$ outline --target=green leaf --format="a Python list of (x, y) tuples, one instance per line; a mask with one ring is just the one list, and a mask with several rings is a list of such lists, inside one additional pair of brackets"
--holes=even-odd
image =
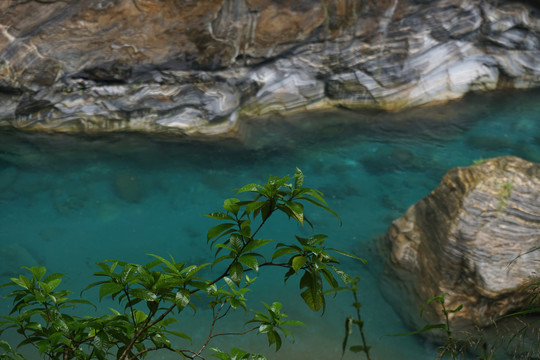
[(292, 267), (296, 273), (305, 265), (307, 261), (307, 258), (308, 257), (299, 255), (292, 258)]
[(258, 262), (255, 256), (249, 255), (243, 255), (238, 258), (238, 260), (239, 262), (244, 265), (252, 269), (257, 272), (258, 272), (259, 268)]
[(283, 247), (285, 248), (281, 248), (275, 251), (272, 257), (272, 261), (273, 260), (284, 255), (294, 253), (301, 253), (301, 250), (291, 247)]
[(303, 186), (304, 180), (304, 176), (302, 172), (299, 168), (296, 168), (294, 179), (295, 179), (294, 186), (295, 189), (299, 189)]
[(461, 311), (463, 307), (462, 303), (461, 305), (460, 305), (456, 308), (452, 310), (447, 310), (448, 313), (455, 313)]
[(333, 248), (329, 248), (326, 250), (331, 250), (336, 252), (342, 255), (355, 259), (359, 260), (363, 263), (366, 264), (367, 262), (366, 260), (355, 255), (351, 253), (338, 249)]
[(229, 229), (235, 225), (234, 223), (222, 223), (224, 224), (219, 224), (209, 229), (207, 233), (207, 241), (208, 241), (217, 236), (223, 232)]
[(351, 276), (336, 266), (334, 265), (329, 264), (328, 266), (336, 273), (345, 284), (350, 284), (353, 279)]
[(237, 253), (235, 254), (239, 254), (242, 250), (244, 245), (242, 237), (238, 234), (236, 233), (232, 233), (229, 239), (229, 244), (233, 252)]
[(341, 225), (342, 225), (342, 221), (338, 214), (327, 206), (323, 205), (323, 204), (316, 201), (310, 198), (304, 197), (301, 198), (325, 210), (333, 215), (339, 220), (340, 224)]
[(175, 302), (179, 311), (181, 311), (189, 304), (190, 300), (190, 295), (191, 295), (190, 291), (184, 288), (178, 291), (175, 296)]
[(192, 342), (191, 336), (190, 338), (187, 334), (178, 331), (166, 330), (167, 329), (163, 330), (165, 332), (173, 335), (187, 340), (191, 342)]
[(237, 203), (241, 201), (240, 200), (235, 198), (229, 198), (224, 201), (223, 207), (228, 211), (234, 214), (235, 215), (237, 215), (240, 208), (239, 204)]
[(300, 294), (306, 304), (314, 311), (318, 311), (322, 307), (324, 312), (325, 301), (324, 296), (322, 289), (322, 280), (319, 274), (306, 271), (302, 277), (300, 283), (300, 289), (307, 288)]
[(22, 267), (28, 270), (33, 274), (36, 279), (37, 280), (41, 280), (45, 274), (46, 272), (46, 268), (41, 266), (34, 266), (29, 268), (29, 267), (24, 266)]
[[(229, 259), (234, 259), (235, 256), (230, 254), (219, 257), (215, 260), (214, 261), (211, 265), (212, 268), (219, 263), (224, 260)], [(232, 250), (231, 248), (230, 250)]]
[(232, 264), (231, 263), (230, 269), (229, 271), (231, 280), (237, 285), (239, 285), (242, 279), (243, 273), (243, 267), (240, 263), (236, 262)]
[(10, 280), (14, 283), (28, 290), (31, 286), (31, 284), (29, 280), (26, 276), (22, 275), (19, 275), (19, 278), (11, 278)]
[(237, 194), (245, 192), (256, 192), (260, 189), (262, 189), (262, 186), (259, 185), (254, 183), (249, 184), (245, 185), (238, 189), (235, 189)]
[(87, 300), (81, 299), (75, 299), (71, 300), (67, 300), (66, 303), (71, 304), (85, 304), (89, 305), (93, 307), (97, 310), (97, 307), (91, 302)]
[(252, 201), (246, 205), (246, 211), (249, 213), (262, 207), (266, 202), (267, 201)]
[(142, 289), (138, 288), (140, 289), (132, 289), (129, 291), (130, 295), (134, 296), (136, 298), (146, 301), (157, 301), (157, 295), (151, 291), (146, 289)]
[(234, 222), (234, 218), (228, 214), (223, 212), (213, 212), (215, 213), (209, 213), (204, 215), (206, 216), (214, 219), (221, 220), (233, 220)]
[(425, 325), (422, 329), (416, 331), (405, 333), (386, 335), (384, 336), (389, 336), (393, 337), (404, 336), (414, 335), (418, 334), (435, 329), (439, 329), (442, 330), (447, 331), (447, 327), (446, 324), (429, 324)]
[(268, 342), (269, 340), (269, 345), (276, 344), (276, 350), (277, 352), (280, 348), (282, 344), (282, 341), (280, 335), (274, 330), (267, 332)]
[(250, 252), (255, 249), (265, 245), (273, 241), (274, 240), (268, 239), (251, 239), (244, 248), (244, 250), (243, 250), (245, 253)]
[(57, 279), (59, 279), (65, 276), (64, 274), (60, 273), (54, 273), (49, 275), (43, 279), (43, 282), (47, 283)]
[(96, 334), (93, 341), (92, 340), (92, 344), (96, 350), (100, 352), (104, 355), (107, 351), (109, 346), (109, 341), (108, 337), (106, 333), (102, 331), (101, 331), (97, 333)]
[(48, 282), (47, 281), (48, 291), (50, 292), (52, 291), (61, 283), (62, 279), (60, 278), (52, 280)]
[(174, 259), (171, 258), (172, 262), (165, 259), (157, 255), (153, 254), (148, 254), (153, 257), (154, 257), (162, 263), (170, 270), (174, 273), (176, 274), (180, 274), (178, 267), (174, 265), (176, 265), (176, 263), (174, 263)]
[(100, 300), (105, 296), (109, 295), (110, 294), (114, 294), (118, 293), (124, 289), (124, 287), (120, 284), (109, 282), (107, 282), (102, 285), (101, 286), (99, 291), (100, 299)]

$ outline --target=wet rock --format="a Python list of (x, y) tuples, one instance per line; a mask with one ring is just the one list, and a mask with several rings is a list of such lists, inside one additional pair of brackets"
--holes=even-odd
[(0, 17), (0, 126), (46, 131), (79, 132), (134, 131), (196, 135), (237, 134), (241, 122), (265, 115), (272, 116), (333, 107), (394, 111), (456, 99), (471, 91), (536, 87), (540, 85), (540, 13), (532, 2), (471, 0), (441, 0), (428, 2), (416, 0), (356, 1), (350, 0), (206, 0), (202, 1), (146, 0), (101, 0), (93, 2), (44, 2), (34, 1), (2, 3)]
[(0, 261), (0, 276), (4, 278), (17, 277), (21, 272), (21, 267), (24, 266), (31, 267), (40, 265), (38, 262), (30, 253), (25, 247), (16, 243), (0, 246), (0, 257), (3, 261)]
[(378, 150), (372, 153), (367, 153), (360, 161), (366, 170), (375, 175), (379, 175), (399, 171), (418, 171), (422, 170), (422, 163), (419, 157), (410, 150), (406, 149), (396, 148), (394, 149), (384, 148), (384, 150)]
[(540, 164), (529, 162), (516, 157), (509, 156), (490, 160), (477, 165), (452, 169), (444, 177), (439, 186), (426, 197), (408, 209), (404, 216), (394, 221), (388, 232), (390, 250), (383, 279), (386, 296), (406, 322), (413, 328), (420, 329), (426, 323), (444, 323), (441, 309), (433, 303), (425, 309), (423, 321), (414, 309), (420, 309), (429, 298), (446, 293), (446, 309), (453, 309), (462, 304), (463, 310), (449, 315), (451, 327), (457, 334), (479, 328), (486, 332), (500, 316), (525, 308), (531, 299), (531, 294), (527, 285), (539, 279), (538, 266), (540, 251), (529, 251), (540, 247)]
[(129, 203), (139, 203), (142, 199), (144, 195), (144, 191), (139, 179), (136, 179), (134, 175), (127, 171), (120, 171), (115, 174), (113, 182), (113, 189), (116, 195), (121, 199)]

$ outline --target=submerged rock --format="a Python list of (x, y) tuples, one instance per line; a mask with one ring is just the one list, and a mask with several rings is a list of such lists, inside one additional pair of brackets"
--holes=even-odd
[(145, 194), (142, 186), (139, 179), (137, 178), (131, 173), (127, 171), (119, 171), (114, 174), (113, 189), (116, 195), (121, 199), (129, 203), (139, 203), (142, 199)]
[(19, 276), (21, 268), (23, 266), (31, 267), (40, 265), (39, 263), (30, 253), (25, 247), (21, 245), (16, 243), (0, 246), (0, 259), (3, 259), (0, 262), (0, 274), (3, 278), (14, 277)]
[(49, 1), (1, 2), (0, 12), (0, 126), (32, 130), (72, 132), (135, 131), (212, 135), (238, 132), (238, 122), (263, 115), (269, 116), (337, 106), (341, 107), (392, 111), (459, 98), (469, 91), (537, 87), (540, 83), (540, 12), (530, 1), (444, 0), (429, 2), (418, 0), (353, 1), (295, 0), (101, 0), (97, 1)]
[(453, 309), (462, 304), (463, 310), (449, 314), (451, 328), (455, 331), (491, 327), (497, 319), (512, 312), (526, 308), (531, 298), (531, 290), (527, 286), (540, 278), (539, 268), (540, 250), (531, 251), (540, 247), (540, 164), (529, 162), (516, 157), (508, 156), (489, 160), (477, 165), (452, 169), (444, 177), (439, 186), (426, 197), (408, 209), (404, 216), (394, 221), (388, 232), (390, 250), (384, 275), (385, 291), (387, 297), (410, 326), (419, 329), (427, 322), (432, 323), (445, 323), (440, 307), (433, 303), (424, 310), (424, 321), (414, 309), (420, 309), (428, 299), (446, 293), (446, 309)]

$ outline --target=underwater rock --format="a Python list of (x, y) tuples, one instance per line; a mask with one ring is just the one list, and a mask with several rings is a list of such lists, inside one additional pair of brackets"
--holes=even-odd
[(527, 286), (539, 278), (538, 267), (540, 251), (529, 251), (540, 247), (540, 165), (512, 156), (489, 159), (478, 165), (451, 169), (443, 178), (439, 186), (426, 197), (408, 209), (403, 216), (393, 222), (388, 232), (389, 254), (383, 278), (385, 295), (409, 326), (418, 330), (426, 323), (445, 323), (440, 307), (434, 303), (425, 308), (423, 321), (414, 309), (420, 309), (428, 299), (446, 293), (446, 309), (453, 309), (462, 304), (463, 310), (449, 315), (452, 330), (458, 331), (493, 326), (495, 319), (526, 307), (531, 299), (531, 292)]
[(484, 150), (505, 150), (511, 148), (515, 143), (510, 139), (501, 137), (489, 136), (469, 136), (465, 138), (465, 143), (468, 147)]
[(138, 179), (131, 173), (127, 171), (119, 171), (114, 175), (113, 185), (113, 189), (116, 195), (121, 199), (129, 203), (139, 203), (142, 199), (144, 194), (143, 189)]
[(384, 149), (365, 154), (360, 160), (365, 169), (372, 174), (376, 175), (380, 175), (397, 171), (421, 171), (423, 168), (421, 159), (409, 149), (401, 148), (396, 148), (392, 149), (388, 148), (384, 148)]
[(52, 132), (93, 133), (116, 131), (135, 131), (203, 136), (224, 134), (236, 136), (241, 122), (265, 115), (276, 116), (333, 107), (393, 111), (457, 99), (472, 91), (531, 88), (540, 86), (540, 13), (531, 1), (445, 0), (430, 1), (412, 0), (357, 1), (291, 0), (101, 0), (97, 1), (13, 1), (0, 3), (0, 127)]
[(40, 265), (37, 260), (33, 257), (25, 247), (17, 243), (13, 243), (8, 245), (0, 247), (0, 259), (2, 259), (0, 262), (0, 277), (6, 278), (11, 277), (15, 277), (19, 275), (22, 266), (32, 267)]

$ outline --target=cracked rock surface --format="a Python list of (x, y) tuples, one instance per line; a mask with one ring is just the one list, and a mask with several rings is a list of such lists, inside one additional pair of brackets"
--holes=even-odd
[(0, 126), (43, 131), (82, 132), (131, 131), (212, 135), (234, 133), (240, 122), (254, 117), (280, 115), (337, 106), (355, 109), (376, 109), (393, 111), (460, 98), (469, 91), (538, 87), (540, 83), (540, 11), (534, 1), (442, 0), (429, 2), (418, 0), (196, 0), (73, 0), (53, 1), (18, 0), (0, 2)]

